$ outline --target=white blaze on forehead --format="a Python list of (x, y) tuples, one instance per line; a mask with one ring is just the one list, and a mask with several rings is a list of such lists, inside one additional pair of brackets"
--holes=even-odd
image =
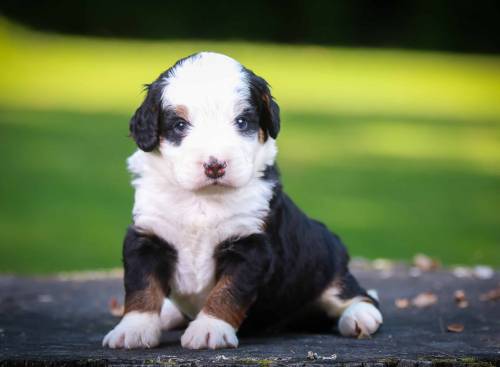
[(244, 108), (250, 92), (243, 73), (241, 64), (227, 56), (209, 52), (204, 52), (187, 59), (175, 68), (166, 82), (162, 97), (164, 107), (169, 106), (183, 105), (187, 107), (191, 118), (196, 119), (196, 116), (210, 114), (235, 113)]

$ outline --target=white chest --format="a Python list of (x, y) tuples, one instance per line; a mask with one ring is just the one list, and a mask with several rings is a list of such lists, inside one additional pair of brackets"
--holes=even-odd
[(177, 233), (184, 245), (175, 245), (177, 252), (177, 261), (176, 268), (171, 283), (171, 297), (178, 306), (183, 312), (191, 317), (195, 317), (202, 307), (208, 294), (215, 283), (215, 263), (213, 255), (218, 242), (215, 234), (205, 228), (198, 226), (185, 226)]
[(215, 283), (215, 268), (214, 251), (220, 243), (232, 237), (243, 237), (262, 231), (263, 221), (269, 210), (269, 201), (272, 191), (268, 184), (262, 181), (240, 191), (235, 191), (215, 197), (199, 197), (190, 193), (175, 193), (156, 187), (146, 180), (135, 182), (136, 192), (134, 211), (134, 221), (135, 225), (162, 238), (175, 248), (177, 255), (176, 269), (170, 283), (172, 292), (171, 298), (185, 314), (194, 317), (203, 306), (207, 296)]

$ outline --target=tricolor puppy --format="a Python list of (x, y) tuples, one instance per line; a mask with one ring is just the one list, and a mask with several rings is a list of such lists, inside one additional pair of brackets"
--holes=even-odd
[(383, 321), (377, 301), (362, 288), (348, 270), (348, 255), (341, 241), (322, 224), (307, 217), (283, 191), (275, 161), (277, 150), (275, 141), (280, 129), (279, 108), (272, 96), (266, 81), (234, 60), (221, 54), (202, 52), (178, 61), (147, 88), (147, 96), (130, 121), (130, 131), (139, 148), (127, 161), (134, 176), (135, 200), (133, 220), (124, 240), (123, 257), (125, 272), (125, 315), (118, 325), (106, 335), (102, 344), (113, 348), (134, 348), (153, 347), (159, 344), (161, 331), (187, 326), (181, 340), (181, 346), (192, 349), (237, 347), (237, 330), (330, 329), (336, 326), (342, 335), (349, 336), (374, 333)]

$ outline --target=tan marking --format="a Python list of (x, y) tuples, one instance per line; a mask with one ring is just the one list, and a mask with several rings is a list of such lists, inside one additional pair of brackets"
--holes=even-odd
[(204, 306), (202, 311), (209, 315), (225, 321), (232, 325), (237, 330), (246, 316), (246, 312), (250, 305), (240, 305), (235, 299), (231, 291), (232, 279), (228, 276), (223, 276), (211, 291)]
[[(271, 105), (271, 96), (268, 94), (263, 94), (262, 96), (262, 100), (264, 101), (266, 109), (270, 119), (272, 118)], [(267, 132), (260, 128), (258, 134), (259, 142), (263, 143), (267, 141), (268, 136)]]
[(162, 288), (158, 280), (151, 275), (148, 280), (149, 286), (143, 290), (130, 293), (126, 294), (125, 301), (125, 314), (132, 311), (151, 312), (156, 312), (160, 313), (163, 302), (165, 297), (165, 293)]
[(262, 97), (263, 101), (267, 104), (268, 108), (270, 104), (270, 96), (267, 94), (263, 94)]
[(189, 112), (188, 108), (184, 105), (178, 105), (175, 107), (175, 111), (177, 115), (187, 121), (189, 121)]
[(258, 139), (260, 143), (265, 143), (265, 142), (267, 139), (267, 135), (265, 131), (261, 128), (259, 128), (258, 133)]
[(374, 303), (369, 297), (361, 296), (357, 296), (353, 298), (347, 299), (342, 299), (340, 296), (343, 290), (343, 286), (342, 281), (334, 280), (323, 292), (319, 298), (318, 302), (321, 308), (326, 312), (329, 317), (336, 318), (340, 317), (345, 310), (351, 305), (355, 303), (362, 302)]

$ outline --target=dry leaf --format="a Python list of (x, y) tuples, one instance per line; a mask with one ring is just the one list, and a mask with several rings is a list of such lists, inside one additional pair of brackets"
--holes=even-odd
[(483, 301), (495, 301), (500, 299), (500, 288), (496, 288), (491, 290), (486, 293), (480, 295), (480, 300)]
[(464, 325), (459, 323), (452, 323), (454, 324), (450, 324), (447, 326), (447, 330), (450, 332), (460, 333), (461, 332), (464, 330)]
[(109, 302), (109, 309), (110, 313), (114, 316), (119, 317), (123, 316), (124, 312), (124, 306), (119, 303), (115, 297), (112, 297)]
[(469, 304), (467, 300), (461, 300), (463, 301), (459, 301), (457, 304), (458, 307), (461, 308), (466, 308), (470, 305)]
[(454, 298), (456, 303), (459, 308), (467, 308), (469, 304), (468, 305), (468, 301), (466, 298), (465, 292), (462, 290), (456, 290), (454, 293)]
[(439, 261), (428, 256), (423, 254), (416, 254), (413, 259), (413, 262), (415, 266), (419, 269), (423, 271), (428, 271), (435, 270), (440, 267), (440, 265)]
[(395, 306), (400, 309), (405, 309), (409, 307), (410, 305), (410, 301), (406, 298), (399, 298), (395, 300)]
[(466, 300), (466, 296), (464, 291), (462, 290), (456, 290), (454, 293), (454, 297), (456, 302), (458, 302)]
[(430, 292), (423, 292), (416, 296), (412, 301), (412, 305), (419, 308), (427, 307), (437, 303), (438, 297), (434, 294)]
[(378, 258), (379, 259), (375, 259), (372, 263), (372, 267), (376, 270), (383, 271), (389, 271), (394, 267), (394, 263), (388, 259)]
[(473, 273), (472, 269), (466, 267), (458, 266), (460, 267), (455, 267), (452, 272), (457, 278), (468, 278), (472, 277)]
[(307, 359), (310, 360), (317, 360), (318, 358), (318, 354), (314, 352), (310, 351), (308, 351), (307, 355)]

